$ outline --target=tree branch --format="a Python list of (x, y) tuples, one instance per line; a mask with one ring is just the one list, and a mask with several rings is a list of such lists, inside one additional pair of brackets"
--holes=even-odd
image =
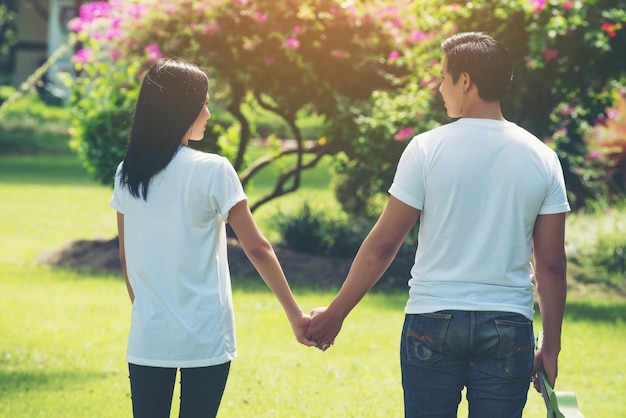
[(241, 105), (245, 96), (245, 90), (244, 86), (236, 82), (232, 81), (230, 82), (231, 90), (231, 101), (227, 107), (227, 109), (235, 118), (240, 124), (240, 134), (239, 132), (240, 141), (236, 158), (233, 164), (235, 170), (239, 171), (243, 164), (247, 147), (251, 137), (251, 131), (249, 122), (241, 110)]
[(317, 164), (325, 154), (325, 147), (319, 145), (319, 148), (315, 158), (305, 164), (299, 165), (280, 175), (276, 183), (276, 185), (273, 191), (250, 206), (251, 213), (264, 204), (276, 198), (294, 191), (300, 186), (294, 183), (291, 187), (285, 188), (284, 186), (291, 176), (298, 175), (304, 170), (315, 167)]
[[(297, 146), (292, 146), (290, 147), (285, 147), (276, 155), (266, 155), (257, 159), (242, 173), (240, 177), (242, 184), (245, 188), (250, 179), (259, 171), (270, 164), (274, 161), (285, 156), (295, 154), (301, 152)], [(316, 144), (308, 147), (305, 146), (302, 150), (303, 154), (320, 154), (325, 155), (326, 146)]]

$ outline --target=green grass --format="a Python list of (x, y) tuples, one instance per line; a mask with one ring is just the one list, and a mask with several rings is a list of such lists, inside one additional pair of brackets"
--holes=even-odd
[[(77, 239), (110, 238), (115, 235), (115, 216), (108, 206), (111, 190), (90, 180), (74, 157), (0, 157), (0, 284), (0, 417), (90, 417), (131, 417), (127, 374), (124, 356), (130, 308), (123, 282), (117, 275), (73, 272), (39, 265), (36, 261), (40, 254)], [(398, 360), (399, 337), (406, 297), (405, 292), (369, 294), (349, 317), (333, 348), (325, 353), (301, 346), (293, 338), (287, 322), (278, 304), (259, 279), (235, 277), (233, 281), (239, 357), (234, 361), (219, 417), (398, 417), (402, 415), (402, 396)], [(557, 390), (575, 391), (585, 417), (626, 417), (626, 407), (620, 398), (626, 391), (626, 359), (620, 354), (626, 345), (626, 301), (614, 297), (573, 295), (568, 306)], [(304, 309), (325, 305), (332, 299), (334, 289), (316, 292), (305, 288), (295, 288), (296, 296)], [(524, 417), (545, 417), (540, 396), (531, 390)], [(286, 207), (308, 195), (314, 197), (327, 192), (319, 190), (295, 194), (277, 203)]]

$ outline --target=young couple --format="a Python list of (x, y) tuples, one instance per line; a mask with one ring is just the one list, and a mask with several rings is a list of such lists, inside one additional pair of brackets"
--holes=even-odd
[[(121, 262), (133, 307), (127, 352), (134, 417), (169, 417), (177, 369), (181, 369), (181, 417), (216, 417), (228, 376), (230, 362), (236, 355), (232, 300), (226, 250), (225, 224), (229, 222), (247, 256), (284, 308), (298, 342), (325, 350), (333, 343), (347, 315), (384, 273), (410, 230), (419, 219), (419, 242), (409, 280), (410, 289), (400, 347), (406, 417), (456, 417), (462, 389), (466, 387), (471, 417), (521, 417), (534, 368), (544, 368), (553, 387), (556, 379), (566, 292), (564, 238), (565, 213), (569, 210), (561, 167), (557, 155), (534, 136), (503, 117), (499, 104), (512, 78), (511, 59), (502, 44), (486, 33), (457, 33), (442, 43), (443, 67), (440, 90), (449, 116), (458, 120), (417, 136), (409, 143), (400, 160), (385, 209), (360, 248), (341, 290), (327, 308), (316, 308), (307, 316), (295, 301), (273, 249), (255, 223), (236, 172), (225, 158), (187, 148), (188, 140), (201, 140), (209, 117), (207, 75), (194, 65), (170, 60), (159, 61), (148, 71), (140, 90), (125, 160), (118, 167), (111, 205), (117, 212)], [(534, 352), (533, 311), (533, 276), (541, 313), (544, 338), (541, 350)]]

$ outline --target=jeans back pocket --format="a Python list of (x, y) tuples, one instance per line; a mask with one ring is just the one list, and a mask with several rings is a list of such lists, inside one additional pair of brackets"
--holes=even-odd
[(443, 313), (428, 313), (426, 314), (415, 314), (407, 315), (406, 318), (402, 335), (402, 352), (403, 360), (418, 366), (428, 366), (438, 361), (443, 357), (442, 353), (442, 349), (447, 329), (451, 318), (451, 314)]

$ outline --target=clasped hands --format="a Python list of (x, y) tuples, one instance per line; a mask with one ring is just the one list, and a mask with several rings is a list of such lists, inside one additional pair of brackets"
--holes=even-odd
[(304, 315), (297, 324), (292, 323), (292, 327), (298, 341), (303, 344), (309, 346), (314, 346), (323, 351), (325, 351), (333, 344), (335, 339), (342, 327), (343, 319), (335, 315), (324, 307), (311, 309), (310, 315)]

